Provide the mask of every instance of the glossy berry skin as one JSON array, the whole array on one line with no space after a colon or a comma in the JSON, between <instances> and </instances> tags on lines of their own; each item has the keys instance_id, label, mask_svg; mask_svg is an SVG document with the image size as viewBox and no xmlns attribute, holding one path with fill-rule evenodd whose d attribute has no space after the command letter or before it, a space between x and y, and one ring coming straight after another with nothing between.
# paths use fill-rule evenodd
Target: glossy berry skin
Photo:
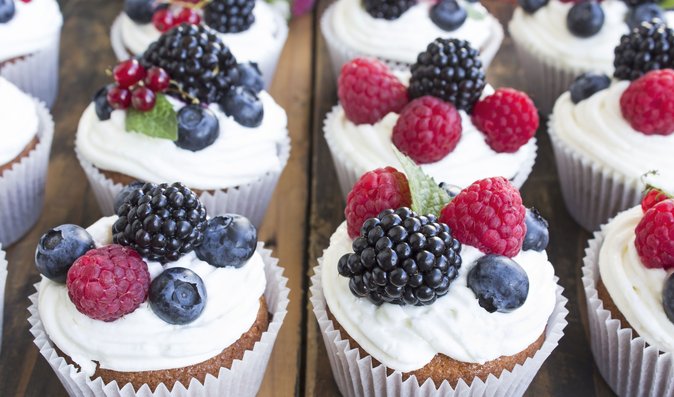
<instances>
[{"instance_id":1,"label":"glossy berry skin","mask_svg":"<svg viewBox=\"0 0 674 397\"><path fill-rule=\"evenodd\" d=\"M662 69L649 72L631 83L620 97L620 106L623 117L628 121L632 128L646 135L671 135L674 131L674 69Z\"/></svg>"},{"instance_id":2,"label":"glossy berry skin","mask_svg":"<svg viewBox=\"0 0 674 397\"><path fill-rule=\"evenodd\" d=\"M155 12L152 18L152 22L155 28L161 32L165 32L169 30L176 25L175 17L170 9L166 8L162 8Z\"/></svg>"},{"instance_id":3,"label":"glossy berry skin","mask_svg":"<svg viewBox=\"0 0 674 397\"><path fill-rule=\"evenodd\" d=\"M599 32L603 25L605 18L604 13L599 3L593 0L589 0L574 4L567 14L567 27L571 33L578 37L585 38L593 36Z\"/></svg>"},{"instance_id":4,"label":"glossy berry skin","mask_svg":"<svg viewBox=\"0 0 674 397\"><path fill-rule=\"evenodd\" d=\"M165 91L169 87L170 83L170 77L167 72L163 69L159 67L151 67L147 72L144 82L147 87L156 93L160 93Z\"/></svg>"},{"instance_id":5,"label":"glossy berry skin","mask_svg":"<svg viewBox=\"0 0 674 397\"><path fill-rule=\"evenodd\" d=\"M15 3L14 5L14 0L0 0L0 23L5 23L10 21L14 16L16 12Z\"/></svg>"},{"instance_id":6,"label":"glossy berry skin","mask_svg":"<svg viewBox=\"0 0 674 397\"><path fill-rule=\"evenodd\" d=\"M530 14L532 14L547 4L549 0L519 0L517 1L520 7L526 12Z\"/></svg>"},{"instance_id":7,"label":"glossy berry skin","mask_svg":"<svg viewBox=\"0 0 674 397\"><path fill-rule=\"evenodd\" d=\"M90 234L83 228L70 224L65 224L51 229L42 235L36 248L35 259L35 263L39 272L46 277L54 281L65 284L67 272L76 260L87 252L95 247L94 241Z\"/></svg>"},{"instance_id":8,"label":"glossy berry skin","mask_svg":"<svg viewBox=\"0 0 674 397\"><path fill-rule=\"evenodd\" d=\"M647 211L635 229L635 247L643 265L648 268L661 268L666 269L674 268L674 244L671 243L674 239L674 199L668 199L658 203Z\"/></svg>"},{"instance_id":9,"label":"glossy berry skin","mask_svg":"<svg viewBox=\"0 0 674 397\"><path fill-rule=\"evenodd\" d=\"M467 13L465 9L459 5L456 0L441 0L430 8L430 18L434 24L443 30L448 31L453 31L459 28L465 21L467 17Z\"/></svg>"},{"instance_id":10,"label":"glossy berry skin","mask_svg":"<svg viewBox=\"0 0 674 397\"><path fill-rule=\"evenodd\" d=\"M150 287L149 296L150 307L154 313L164 321L170 324L187 324L197 319L202 313L206 305L207 297L205 286L203 281L200 276L190 269L179 267L173 267L165 270L156 277L152 282Z\"/></svg>"},{"instance_id":11,"label":"glossy berry skin","mask_svg":"<svg viewBox=\"0 0 674 397\"><path fill-rule=\"evenodd\" d=\"M225 214L225 215L214 217L209 220L204 233L204 240L195 250L198 258L216 267L230 267L239 268L245 265L248 260L254 255L257 244L257 231L255 227L247 218L240 215L232 214Z\"/></svg>"},{"instance_id":12,"label":"glossy berry skin","mask_svg":"<svg viewBox=\"0 0 674 397\"><path fill-rule=\"evenodd\" d=\"M192 24L199 24L201 21L201 17L194 9L188 8L184 8L179 11L175 17L175 24L185 23Z\"/></svg>"},{"instance_id":13,"label":"glossy berry skin","mask_svg":"<svg viewBox=\"0 0 674 397\"><path fill-rule=\"evenodd\" d=\"M674 31L661 21L641 22L638 28L634 29L628 34L622 36L619 44L615 49L614 66L614 78L625 80L635 80L642 76L650 71L668 68L674 68L674 59L671 55L671 50L674 46Z\"/></svg>"},{"instance_id":14,"label":"glossy berry skin","mask_svg":"<svg viewBox=\"0 0 674 397\"><path fill-rule=\"evenodd\" d=\"M113 77L117 83L118 86L122 88L129 88L145 78L146 74L146 70L142 67L137 59L128 59L130 60L123 61L114 67L113 72Z\"/></svg>"},{"instance_id":15,"label":"glossy berry skin","mask_svg":"<svg viewBox=\"0 0 674 397\"><path fill-rule=\"evenodd\" d=\"M256 93L258 93L264 89L264 81L261 73L256 62L244 62L237 65L238 76L237 85L243 86L247 87Z\"/></svg>"},{"instance_id":16,"label":"glossy berry skin","mask_svg":"<svg viewBox=\"0 0 674 397\"><path fill-rule=\"evenodd\" d=\"M542 216L537 209L532 207L533 208L527 208L525 217L526 231L522 246L522 250L544 251L549 243L549 236L548 223L546 219L542 217Z\"/></svg>"},{"instance_id":17,"label":"glossy berry skin","mask_svg":"<svg viewBox=\"0 0 674 397\"><path fill-rule=\"evenodd\" d=\"M113 208L116 215L119 209L129 196L133 192L138 189L140 189L146 184L143 182L135 181L123 187L123 188L115 197Z\"/></svg>"},{"instance_id":18,"label":"glossy berry skin","mask_svg":"<svg viewBox=\"0 0 674 397\"><path fill-rule=\"evenodd\" d=\"M219 122L213 111L200 105L188 105L179 110L177 115L178 123L178 140L174 142L176 146L195 152L203 149L213 144L220 134L220 129Z\"/></svg>"},{"instance_id":19,"label":"glossy berry skin","mask_svg":"<svg viewBox=\"0 0 674 397\"><path fill-rule=\"evenodd\" d=\"M529 280L527 274L521 266L510 258L498 255L485 255L477 260L475 266L469 271L467 279L468 285L475 294L481 307L491 313L495 312L508 313L522 306L527 299L529 288Z\"/></svg>"},{"instance_id":20,"label":"glossy berry skin","mask_svg":"<svg viewBox=\"0 0 674 397\"><path fill-rule=\"evenodd\" d=\"M151 22L154 13L156 9L155 0L125 0L124 5L124 13L135 22L141 24L146 24Z\"/></svg>"},{"instance_id":21,"label":"glossy berry skin","mask_svg":"<svg viewBox=\"0 0 674 397\"><path fill-rule=\"evenodd\" d=\"M204 6L204 22L210 27L222 33L235 33L248 30L255 20L255 15L253 11L256 4L254 0L212 0Z\"/></svg>"},{"instance_id":22,"label":"glossy berry skin","mask_svg":"<svg viewBox=\"0 0 674 397\"><path fill-rule=\"evenodd\" d=\"M603 73L587 72L577 77L570 86L569 90L572 102L576 104L583 100L592 96L593 94L609 87L611 81L609 77Z\"/></svg>"},{"instance_id":23,"label":"glossy berry skin","mask_svg":"<svg viewBox=\"0 0 674 397\"><path fill-rule=\"evenodd\" d=\"M670 274L666 281L665 286L663 292L663 307L668 319L674 323L674 274Z\"/></svg>"},{"instance_id":24,"label":"glossy berry skin","mask_svg":"<svg viewBox=\"0 0 674 397\"><path fill-rule=\"evenodd\" d=\"M657 4L653 3L644 3L634 7L629 8L626 18L626 22L631 30L637 27L643 22L650 21L654 19L665 20L665 16L664 12L661 7Z\"/></svg>"},{"instance_id":25,"label":"glossy berry skin","mask_svg":"<svg viewBox=\"0 0 674 397\"><path fill-rule=\"evenodd\" d=\"M131 94L129 90L118 86L113 86L108 89L106 97L108 102L112 108L117 109L127 109L131 104Z\"/></svg>"},{"instance_id":26,"label":"glossy berry skin","mask_svg":"<svg viewBox=\"0 0 674 397\"><path fill-rule=\"evenodd\" d=\"M100 121L104 121L110 119L111 114L114 109L109 103L107 98L108 90L115 85L109 85L101 88L94 96L93 100L95 107L96 115Z\"/></svg>"},{"instance_id":27,"label":"glossy berry skin","mask_svg":"<svg viewBox=\"0 0 674 397\"><path fill-rule=\"evenodd\" d=\"M363 3L365 9L372 17L380 19L393 20L397 19L410 8L416 4L416 0L364 0Z\"/></svg>"},{"instance_id":28,"label":"glossy berry skin","mask_svg":"<svg viewBox=\"0 0 674 397\"><path fill-rule=\"evenodd\" d=\"M656 188L652 187L653 188L648 189L641 201L641 206L644 213L658 203L664 200L672 198L666 193Z\"/></svg>"},{"instance_id":29,"label":"glossy berry skin","mask_svg":"<svg viewBox=\"0 0 674 397\"><path fill-rule=\"evenodd\" d=\"M154 92L148 88L143 86L140 86L133 89L132 94L132 104L133 108L139 111L144 112L150 111L154 106L156 102L156 96Z\"/></svg>"},{"instance_id":30,"label":"glossy berry skin","mask_svg":"<svg viewBox=\"0 0 674 397\"><path fill-rule=\"evenodd\" d=\"M255 92L247 87L237 86L224 95L220 102L220 106L227 115L234 118L236 122L246 127L255 128L261 124L264 117L264 109L262 103Z\"/></svg>"}]
</instances>

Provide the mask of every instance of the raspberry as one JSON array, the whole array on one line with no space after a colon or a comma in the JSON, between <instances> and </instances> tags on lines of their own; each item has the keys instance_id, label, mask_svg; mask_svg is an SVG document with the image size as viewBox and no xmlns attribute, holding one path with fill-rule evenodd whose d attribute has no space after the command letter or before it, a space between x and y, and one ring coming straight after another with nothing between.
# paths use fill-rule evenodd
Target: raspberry
<instances>
[{"instance_id":1,"label":"raspberry","mask_svg":"<svg viewBox=\"0 0 674 397\"><path fill-rule=\"evenodd\" d=\"M537 110L532 100L523 92L508 88L500 88L493 94L477 102L472 112L472 121L478 129L484 133L487 143L494 151L511 153L516 151L534 136L539 125L539 118Z\"/></svg>"},{"instance_id":2,"label":"raspberry","mask_svg":"<svg viewBox=\"0 0 674 397\"><path fill-rule=\"evenodd\" d=\"M410 157L418 164L430 163L438 161L454 150L460 139L462 128L460 115L452 104L431 96L424 96L410 102L402 111L393 130L392 141L399 150Z\"/></svg>"},{"instance_id":3,"label":"raspberry","mask_svg":"<svg viewBox=\"0 0 674 397\"><path fill-rule=\"evenodd\" d=\"M508 180L502 177L493 177L477 181L459 193L441 212L440 221L449 225L455 237L464 244L472 245L487 254L496 254L513 257L521 250L526 231L525 218L526 210L522 203L520 193Z\"/></svg>"},{"instance_id":4,"label":"raspberry","mask_svg":"<svg viewBox=\"0 0 674 397\"><path fill-rule=\"evenodd\" d=\"M635 229L635 246L638 254L644 266L648 268L663 268L665 269L674 268L674 200L668 199L658 203L647 211Z\"/></svg>"},{"instance_id":5,"label":"raspberry","mask_svg":"<svg viewBox=\"0 0 674 397\"><path fill-rule=\"evenodd\" d=\"M373 124L380 120L390 112L399 113L408 102L407 90L404 85L394 76L386 65L380 61L361 58L356 58L343 66L338 81L338 96L348 119L357 124Z\"/></svg>"},{"instance_id":6,"label":"raspberry","mask_svg":"<svg viewBox=\"0 0 674 397\"><path fill-rule=\"evenodd\" d=\"M641 202L641 206L644 213L658 203L667 199L672 198L670 195L664 192L657 188L651 187L647 189Z\"/></svg>"},{"instance_id":7,"label":"raspberry","mask_svg":"<svg viewBox=\"0 0 674 397\"><path fill-rule=\"evenodd\" d=\"M147 299L150 282L150 277L147 265L136 251L128 247L113 244L91 250L76 260L68 272L66 282L69 298L80 312L93 319L105 321L113 321L132 312L137 308Z\"/></svg>"},{"instance_id":8,"label":"raspberry","mask_svg":"<svg viewBox=\"0 0 674 397\"><path fill-rule=\"evenodd\" d=\"M622 115L634 129L647 135L668 135L674 132L674 69L663 69L650 72L631 83L629 87L624 91L620 99L620 104Z\"/></svg>"},{"instance_id":9,"label":"raspberry","mask_svg":"<svg viewBox=\"0 0 674 397\"><path fill-rule=\"evenodd\" d=\"M377 216L382 210L411 206L411 194L406 176L392 167L377 169L363 174L353 187L347 198L345 217L347 221L349 237L353 238L357 237L365 220Z\"/></svg>"}]
</instances>

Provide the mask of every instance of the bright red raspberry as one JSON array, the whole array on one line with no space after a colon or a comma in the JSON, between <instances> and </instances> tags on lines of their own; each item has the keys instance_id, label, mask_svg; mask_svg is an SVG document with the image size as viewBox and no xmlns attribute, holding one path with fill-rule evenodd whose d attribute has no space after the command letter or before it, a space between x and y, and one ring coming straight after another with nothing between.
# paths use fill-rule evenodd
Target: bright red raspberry
<instances>
[{"instance_id":1,"label":"bright red raspberry","mask_svg":"<svg viewBox=\"0 0 674 397\"><path fill-rule=\"evenodd\" d=\"M396 209L400 207L410 207L412 201L408 181L405 175L391 167L377 169L363 174L353 187L347 198L345 213L349 236L353 238L357 237L364 222L368 219L376 216L385 209Z\"/></svg>"},{"instance_id":2,"label":"bright red raspberry","mask_svg":"<svg viewBox=\"0 0 674 397\"><path fill-rule=\"evenodd\" d=\"M650 187L645 193L642 199L641 204L642 209L644 213L651 208L656 204L664 200L671 198L668 194L655 187Z\"/></svg>"},{"instance_id":3,"label":"bright red raspberry","mask_svg":"<svg viewBox=\"0 0 674 397\"><path fill-rule=\"evenodd\" d=\"M663 69L649 72L631 83L623 93L620 99L620 104L622 115L635 130L647 135L668 135L674 132L674 69Z\"/></svg>"},{"instance_id":4,"label":"bright red raspberry","mask_svg":"<svg viewBox=\"0 0 674 397\"><path fill-rule=\"evenodd\" d=\"M647 211L635 229L636 238L635 245L638 254L644 266L648 268L661 268L668 269L674 267L674 200L668 199L658 203Z\"/></svg>"},{"instance_id":5,"label":"bright red raspberry","mask_svg":"<svg viewBox=\"0 0 674 397\"><path fill-rule=\"evenodd\" d=\"M418 164L432 163L440 160L453 151L460 140L462 129L460 114L452 104L431 96L423 96L410 102L402 111L393 130L392 141L399 150L411 158Z\"/></svg>"},{"instance_id":6,"label":"bright red raspberry","mask_svg":"<svg viewBox=\"0 0 674 397\"><path fill-rule=\"evenodd\" d=\"M104 321L113 321L135 310L143 302L147 299L150 282L150 277L147 265L136 251L129 247L114 244L91 250L76 260L68 272L66 283L70 299L79 311L91 318Z\"/></svg>"},{"instance_id":7,"label":"bright red raspberry","mask_svg":"<svg viewBox=\"0 0 674 397\"><path fill-rule=\"evenodd\" d=\"M509 88L500 88L490 95L476 103L472 113L472 123L485 135L487 144L495 151L511 153L516 151L534 136L539 125L539 118L537 110L532 100L523 92Z\"/></svg>"},{"instance_id":8,"label":"bright red raspberry","mask_svg":"<svg viewBox=\"0 0 674 397\"><path fill-rule=\"evenodd\" d=\"M400 112L408 101L407 89L385 64L377 60L361 58L356 58L343 66L338 81L338 96L348 119L357 124L373 124L380 120L390 112Z\"/></svg>"},{"instance_id":9,"label":"bright red raspberry","mask_svg":"<svg viewBox=\"0 0 674 397\"><path fill-rule=\"evenodd\" d=\"M450 226L454 236L461 242L475 247L487 254L498 254L510 257L516 256L521 249L526 232L525 216L526 212L519 191L506 179L502 177L493 177L477 181L459 193L441 212L440 221Z\"/></svg>"}]
</instances>

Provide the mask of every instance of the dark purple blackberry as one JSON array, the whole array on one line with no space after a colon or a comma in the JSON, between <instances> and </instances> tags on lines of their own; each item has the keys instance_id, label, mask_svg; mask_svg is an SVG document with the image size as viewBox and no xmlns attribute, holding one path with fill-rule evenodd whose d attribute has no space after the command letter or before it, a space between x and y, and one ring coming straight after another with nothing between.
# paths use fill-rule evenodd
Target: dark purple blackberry
<instances>
[{"instance_id":1,"label":"dark purple blackberry","mask_svg":"<svg viewBox=\"0 0 674 397\"><path fill-rule=\"evenodd\" d=\"M412 75L409 83L408 93L411 98L416 98L427 95L431 95L452 103L456 108L470 112L474 104L479 98L485 86L485 76L479 56L479 51L471 47L467 41L458 39L445 39L439 38L428 45L427 50L419 54L417 61L411 68Z\"/></svg>"},{"instance_id":2,"label":"dark purple blackberry","mask_svg":"<svg viewBox=\"0 0 674 397\"><path fill-rule=\"evenodd\" d=\"M164 263L174 261L191 251L203 241L204 237L203 233L207 224L206 217L206 211L195 193L181 183L159 184L146 183L142 187L132 192L117 211L118 219L114 224L112 230L114 243L132 247L147 259Z\"/></svg>"},{"instance_id":3,"label":"dark purple blackberry","mask_svg":"<svg viewBox=\"0 0 674 397\"><path fill-rule=\"evenodd\" d=\"M207 25L216 30L223 33L235 33L245 31L254 23L255 19L253 12L256 0L213 0L204 7L204 21Z\"/></svg>"},{"instance_id":4,"label":"dark purple blackberry","mask_svg":"<svg viewBox=\"0 0 674 397\"><path fill-rule=\"evenodd\" d=\"M360 236L355 239L352 245L354 252L341 257L338 263L338 271L340 275L350 278L349 287L355 296L366 297L375 304L389 303L401 305L428 305L447 293L451 283L457 276L462 260L460 255L461 245L457 239L453 239L448 225L438 222L434 215L420 216L405 207L394 210L390 209L381 212L377 217L366 220L362 226Z\"/></svg>"},{"instance_id":5,"label":"dark purple blackberry","mask_svg":"<svg viewBox=\"0 0 674 397\"><path fill-rule=\"evenodd\" d=\"M381 19L392 20L398 19L402 14L418 2L415 0L363 0L363 3L366 10L372 17Z\"/></svg>"},{"instance_id":6,"label":"dark purple blackberry","mask_svg":"<svg viewBox=\"0 0 674 397\"><path fill-rule=\"evenodd\" d=\"M654 0L623 0L628 6L632 7L636 7L640 5L652 3L657 3L660 1Z\"/></svg>"},{"instance_id":7,"label":"dark purple blackberry","mask_svg":"<svg viewBox=\"0 0 674 397\"><path fill-rule=\"evenodd\" d=\"M659 20L653 20L649 22L643 22L629 34L622 36L620 43L615 49L614 70L614 77L623 80L635 80L650 71L668 68L674 68L674 31Z\"/></svg>"},{"instance_id":8,"label":"dark purple blackberry","mask_svg":"<svg viewBox=\"0 0 674 397\"><path fill-rule=\"evenodd\" d=\"M170 86L168 93L185 99L189 103L193 98L203 103L216 103L233 85L233 81L238 80L237 61L230 51L213 30L200 25L181 24L165 33L155 42L151 44L142 56L140 62L147 69L152 66L159 66L165 70L178 87Z\"/></svg>"}]
</instances>

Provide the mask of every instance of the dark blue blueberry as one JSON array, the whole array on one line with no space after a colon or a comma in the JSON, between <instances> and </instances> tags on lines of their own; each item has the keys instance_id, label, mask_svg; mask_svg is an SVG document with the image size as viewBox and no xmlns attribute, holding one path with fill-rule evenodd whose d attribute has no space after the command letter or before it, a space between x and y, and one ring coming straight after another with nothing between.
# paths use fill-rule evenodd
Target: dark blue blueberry
<instances>
[{"instance_id":1,"label":"dark blue blueberry","mask_svg":"<svg viewBox=\"0 0 674 397\"><path fill-rule=\"evenodd\" d=\"M674 273L668 277L666 281L663 293L663 302L664 310L666 314L670 321L674 322Z\"/></svg>"},{"instance_id":2,"label":"dark blue blueberry","mask_svg":"<svg viewBox=\"0 0 674 397\"><path fill-rule=\"evenodd\" d=\"M124 202L129 196L133 191L140 189L144 186L145 182L135 181L130 184L125 186L115 197L114 205L113 208L116 215L119 209Z\"/></svg>"},{"instance_id":3,"label":"dark blue blueberry","mask_svg":"<svg viewBox=\"0 0 674 397\"><path fill-rule=\"evenodd\" d=\"M260 125L263 119L264 111L262 103L259 99L254 91L246 87L238 86L229 91L222 99L220 103L223 110L227 115L232 117L240 124L247 127L256 127Z\"/></svg>"},{"instance_id":4,"label":"dark blue blueberry","mask_svg":"<svg viewBox=\"0 0 674 397\"><path fill-rule=\"evenodd\" d=\"M142 24L146 24L151 22L153 15L157 8L155 0L125 0L124 5L124 12L135 22Z\"/></svg>"},{"instance_id":5,"label":"dark blue blueberry","mask_svg":"<svg viewBox=\"0 0 674 397\"><path fill-rule=\"evenodd\" d=\"M459 5L456 0L439 0L430 10L430 18L434 23L436 25L443 30L448 31L453 31L460 27L465 21L467 17L467 13L465 9Z\"/></svg>"},{"instance_id":6,"label":"dark blue blueberry","mask_svg":"<svg viewBox=\"0 0 674 397\"><path fill-rule=\"evenodd\" d=\"M5 23L11 20L15 13L15 7L14 0L0 0L0 23Z\"/></svg>"},{"instance_id":7,"label":"dark blue blueberry","mask_svg":"<svg viewBox=\"0 0 674 397\"><path fill-rule=\"evenodd\" d=\"M567 27L571 33L579 37L586 38L595 35L603 27L605 16L601 7L595 0L589 0L574 4L567 14Z\"/></svg>"},{"instance_id":8,"label":"dark blue blueberry","mask_svg":"<svg viewBox=\"0 0 674 397\"><path fill-rule=\"evenodd\" d=\"M454 198L455 197L460 193L461 189L460 187L455 185L444 182L440 182L439 187L442 189L448 194L450 198Z\"/></svg>"},{"instance_id":9,"label":"dark blue blueberry","mask_svg":"<svg viewBox=\"0 0 674 397\"><path fill-rule=\"evenodd\" d=\"M89 233L83 228L72 224L65 224L49 230L41 237L37 246L35 256L35 260L36 266L39 272L46 277L56 282L65 283L68 270L77 259L91 249L95 248L95 244L93 239Z\"/></svg>"},{"instance_id":10,"label":"dark blue blueberry","mask_svg":"<svg viewBox=\"0 0 674 397\"><path fill-rule=\"evenodd\" d=\"M652 3L644 3L634 7L630 7L625 20L631 30L639 26L643 22L650 21L654 19L658 19L664 21L665 19L664 11L662 9L658 4Z\"/></svg>"},{"instance_id":11,"label":"dark blue blueberry","mask_svg":"<svg viewBox=\"0 0 674 397\"><path fill-rule=\"evenodd\" d=\"M189 269L178 267L174 267L165 270L154 279L151 284L149 294L150 306L155 314L167 323L174 324L187 324L199 317L205 308L207 296L205 287L202 279L196 273Z\"/></svg>"},{"instance_id":12,"label":"dark blue blueberry","mask_svg":"<svg viewBox=\"0 0 674 397\"><path fill-rule=\"evenodd\" d=\"M525 220L527 231L523 243L522 250L530 250L541 251L545 250L549 242L549 233L547 220L543 218L537 209L532 207L526 210Z\"/></svg>"},{"instance_id":13,"label":"dark blue blueberry","mask_svg":"<svg viewBox=\"0 0 674 397\"><path fill-rule=\"evenodd\" d=\"M569 89L572 101L572 102L576 104L583 100L588 98L597 92L609 87L610 83L610 79L607 75L600 73L588 72L579 76L574 80Z\"/></svg>"},{"instance_id":14,"label":"dark blue blueberry","mask_svg":"<svg viewBox=\"0 0 674 397\"><path fill-rule=\"evenodd\" d=\"M479 305L489 312L509 312L522 306L527 298L529 287L528 276L521 266L508 257L490 254L480 258L468 274L467 283L478 299Z\"/></svg>"},{"instance_id":15,"label":"dark blue blueberry","mask_svg":"<svg viewBox=\"0 0 674 397\"><path fill-rule=\"evenodd\" d=\"M179 110L177 115L178 121L178 140L174 142L178 147L195 152L203 149L213 144L219 136L220 130L219 122L214 112L207 108L197 105L188 105Z\"/></svg>"},{"instance_id":16,"label":"dark blue blueberry","mask_svg":"<svg viewBox=\"0 0 674 397\"><path fill-rule=\"evenodd\" d=\"M544 6L548 3L548 0L518 0L518 3L523 10L528 13L531 14L535 13L536 11Z\"/></svg>"},{"instance_id":17,"label":"dark blue blueberry","mask_svg":"<svg viewBox=\"0 0 674 397\"><path fill-rule=\"evenodd\" d=\"M104 121L110 119L111 112L114 110L107 100L107 96L108 90L113 86L112 84L107 86L102 87L94 96L93 101L95 105L95 109L97 116L99 120Z\"/></svg>"},{"instance_id":18,"label":"dark blue blueberry","mask_svg":"<svg viewBox=\"0 0 674 397\"><path fill-rule=\"evenodd\" d=\"M237 85L248 87L256 93L258 93L264 89L264 81L261 73L258 66L256 62L247 62L245 63L239 63L237 66L238 76Z\"/></svg>"},{"instance_id":19,"label":"dark blue blueberry","mask_svg":"<svg viewBox=\"0 0 674 397\"><path fill-rule=\"evenodd\" d=\"M257 244L257 232L255 226L246 218L242 216L233 214L227 214L209 219L204 234L204 240L195 250L197 257L213 266L220 267L231 266L237 268L241 267L251 258L255 251Z\"/></svg>"}]
</instances>

